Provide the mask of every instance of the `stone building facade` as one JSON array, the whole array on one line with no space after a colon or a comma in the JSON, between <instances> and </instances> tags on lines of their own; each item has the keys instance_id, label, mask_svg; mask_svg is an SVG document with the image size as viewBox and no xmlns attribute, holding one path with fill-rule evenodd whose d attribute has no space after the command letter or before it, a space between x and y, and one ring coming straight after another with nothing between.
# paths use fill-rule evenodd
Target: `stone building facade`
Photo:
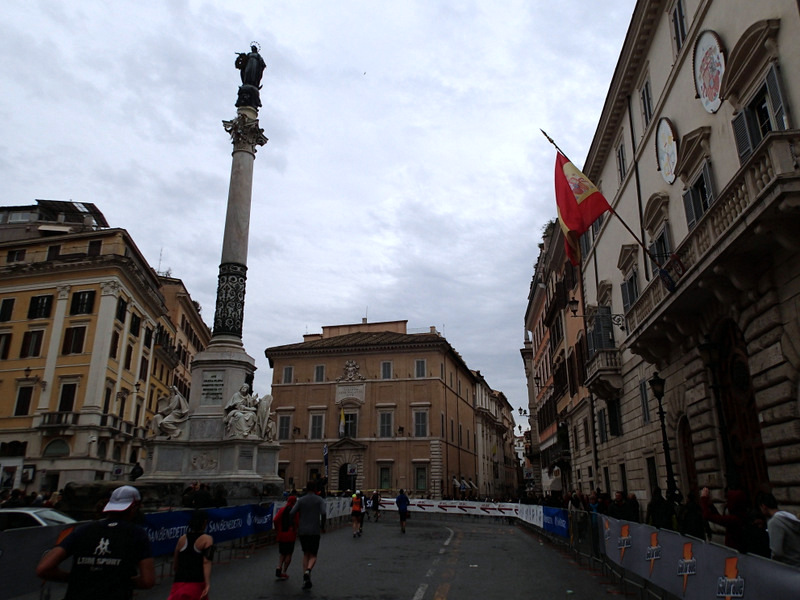
<instances>
[{"instance_id":1,"label":"stone building facade","mask_svg":"<svg viewBox=\"0 0 800 600\"><path fill-rule=\"evenodd\" d=\"M655 487L675 487L684 493L708 486L719 500L725 488L742 487L753 502L758 490L772 490L780 504L796 512L800 507L799 399L800 340L800 273L797 228L800 218L800 137L795 116L800 108L800 10L793 0L669 0L637 2L583 172L600 188L619 217L606 214L582 239L581 279L587 331L586 385L592 394L599 486L608 490L628 489L647 500ZM649 382L664 379L664 398L657 398ZM624 331L614 330L612 316L624 317ZM621 219L636 233L641 245L623 225Z\"/></svg>"},{"instance_id":2,"label":"stone building facade","mask_svg":"<svg viewBox=\"0 0 800 600\"><path fill-rule=\"evenodd\" d=\"M177 301L178 295L189 296L178 279L163 281L148 264L125 229L110 228L101 212L92 204L38 200L36 205L0 208L0 436L0 466L3 487L21 487L31 491L60 489L68 482L124 478L134 462L143 459L143 443L159 400L176 381L176 369L180 362L175 347L179 330L170 318L187 319L195 325L195 340L201 347L211 337L194 304ZM168 304L162 288L181 288Z\"/></svg>"},{"instance_id":3,"label":"stone building facade","mask_svg":"<svg viewBox=\"0 0 800 600\"><path fill-rule=\"evenodd\" d=\"M280 443L279 472L289 489L303 487L307 481L327 477L329 491L378 489L391 494L402 488L415 497L475 497L484 487L479 466L485 421L479 435L476 414L476 376L449 343L433 327L427 333L407 333L406 321L367 323L366 319L360 324L325 326L321 334L305 335L304 342L268 348L264 351L273 368L272 409L276 415L277 438ZM511 441L507 441L505 455L512 454ZM511 431L507 431L504 439L512 440ZM504 410L510 417L510 406L506 404Z\"/></svg>"}]
</instances>

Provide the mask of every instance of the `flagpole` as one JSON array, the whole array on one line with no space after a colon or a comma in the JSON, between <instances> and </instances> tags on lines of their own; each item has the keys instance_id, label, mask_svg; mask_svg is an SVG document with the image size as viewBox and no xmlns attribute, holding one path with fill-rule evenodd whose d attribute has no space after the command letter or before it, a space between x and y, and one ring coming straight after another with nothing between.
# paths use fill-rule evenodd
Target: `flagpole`
<instances>
[{"instance_id":1,"label":"flagpole","mask_svg":"<svg viewBox=\"0 0 800 600\"><path fill-rule=\"evenodd\" d=\"M662 270L663 266L661 263L650 251L628 225L613 208L608 202L609 210L620 222L631 235L637 243L641 246L644 251L657 266ZM546 138L556 149L560 153L570 162L572 162L567 155L543 129L540 130Z\"/></svg>"}]
</instances>

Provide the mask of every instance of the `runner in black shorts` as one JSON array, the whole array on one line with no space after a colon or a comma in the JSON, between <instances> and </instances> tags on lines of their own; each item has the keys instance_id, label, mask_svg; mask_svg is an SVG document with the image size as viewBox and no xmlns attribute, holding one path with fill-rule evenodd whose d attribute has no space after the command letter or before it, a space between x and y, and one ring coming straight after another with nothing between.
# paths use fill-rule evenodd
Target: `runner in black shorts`
<instances>
[{"instance_id":1,"label":"runner in black shorts","mask_svg":"<svg viewBox=\"0 0 800 600\"><path fill-rule=\"evenodd\" d=\"M316 494L317 486L316 481L309 481L307 485L307 491L297 502L291 510L292 515L299 513L298 535L303 553L304 584L302 589L308 589L312 588L311 572L316 563L321 533L325 532L326 510L326 501Z\"/></svg>"}]
</instances>

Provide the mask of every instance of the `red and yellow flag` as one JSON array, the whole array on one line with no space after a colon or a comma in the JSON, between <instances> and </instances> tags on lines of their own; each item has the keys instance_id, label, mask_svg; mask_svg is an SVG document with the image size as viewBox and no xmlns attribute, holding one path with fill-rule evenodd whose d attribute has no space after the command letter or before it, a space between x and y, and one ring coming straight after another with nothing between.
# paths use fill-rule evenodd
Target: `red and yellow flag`
<instances>
[{"instance_id":1,"label":"red and yellow flag","mask_svg":"<svg viewBox=\"0 0 800 600\"><path fill-rule=\"evenodd\" d=\"M591 226L593 222L605 212L611 210L610 205L594 184L562 154L558 151L555 166L555 190L559 221L565 238L565 247L567 255L574 266L580 262L580 252L579 239Z\"/></svg>"}]
</instances>

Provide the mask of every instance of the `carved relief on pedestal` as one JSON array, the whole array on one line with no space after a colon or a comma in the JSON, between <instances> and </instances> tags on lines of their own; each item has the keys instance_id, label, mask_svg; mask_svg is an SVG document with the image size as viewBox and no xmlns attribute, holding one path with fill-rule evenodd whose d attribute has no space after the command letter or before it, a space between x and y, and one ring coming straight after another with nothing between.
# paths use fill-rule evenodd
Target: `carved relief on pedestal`
<instances>
[{"instance_id":1,"label":"carved relief on pedestal","mask_svg":"<svg viewBox=\"0 0 800 600\"><path fill-rule=\"evenodd\" d=\"M206 452L198 452L200 453L193 454L191 458L191 469L197 471L209 471L217 468L218 463L215 457Z\"/></svg>"}]
</instances>

